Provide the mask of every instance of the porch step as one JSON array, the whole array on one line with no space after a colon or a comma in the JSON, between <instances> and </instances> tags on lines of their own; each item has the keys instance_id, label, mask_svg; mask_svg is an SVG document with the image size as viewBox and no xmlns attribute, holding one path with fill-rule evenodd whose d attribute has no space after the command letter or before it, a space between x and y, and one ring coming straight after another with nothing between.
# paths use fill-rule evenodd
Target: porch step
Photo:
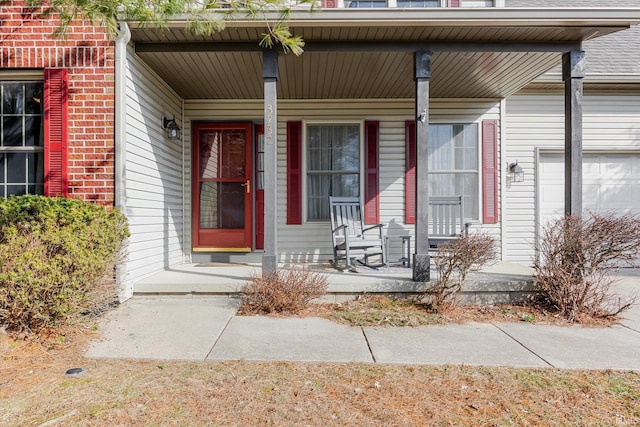
<instances>
[{"instance_id":1,"label":"porch step","mask_svg":"<svg viewBox=\"0 0 640 427\"><path fill-rule=\"evenodd\" d=\"M201 296L238 297L242 287L249 281L251 276L261 274L260 264L241 264L208 262L199 264L186 264L173 267L134 284L134 295L180 295ZM426 284L413 282L411 269L399 266L377 269L362 269L357 272L340 272L323 264L309 267L327 274L329 282L328 293L323 300L327 302L339 302L349 300L363 294L381 294L405 297L422 293L426 288ZM467 304L490 304L519 302L534 294L532 276L526 267L502 263L482 272L470 274L464 287L461 302Z\"/></svg>"}]
</instances>

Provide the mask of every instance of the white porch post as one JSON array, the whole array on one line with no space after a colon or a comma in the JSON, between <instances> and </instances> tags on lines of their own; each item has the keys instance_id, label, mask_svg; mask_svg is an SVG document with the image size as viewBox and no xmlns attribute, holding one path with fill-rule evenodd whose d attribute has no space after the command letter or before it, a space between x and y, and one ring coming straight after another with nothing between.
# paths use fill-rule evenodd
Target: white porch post
<instances>
[{"instance_id":1,"label":"white porch post","mask_svg":"<svg viewBox=\"0 0 640 427\"><path fill-rule=\"evenodd\" d=\"M264 136L265 140L264 155L264 248L265 252L262 258L262 272L263 276L271 274L277 270L278 253L277 246L277 94L276 87L278 75L278 52L274 50L263 50L263 59L264 101Z\"/></svg>"},{"instance_id":2,"label":"white porch post","mask_svg":"<svg viewBox=\"0 0 640 427\"><path fill-rule=\"evenodd\" d=\"M563 78L565 89L565 205L565 214L582 216L582 153L583 131L582 127L583 117L583 79L585 75L585 52L581 50L574 50L563 54Z\"/></svg>"},{"instance_id":3,"label":"white porch post","mask_svg":"<svg viewBox=\"0 0 640 427\"><path fill-rule=\"evenodd\" d=\"M415 222L415 250L413 267L413 280L419 282L426 282L430 280L430 267L428 225L429 215L428 208L429 204L428 159L429 115L429 85L431 73L431 51L422 50L415 53L415 72L416 92L415 96L416 114L416 151L416 170L415 177L416 181Z\"/></svg>"}]
</instances>

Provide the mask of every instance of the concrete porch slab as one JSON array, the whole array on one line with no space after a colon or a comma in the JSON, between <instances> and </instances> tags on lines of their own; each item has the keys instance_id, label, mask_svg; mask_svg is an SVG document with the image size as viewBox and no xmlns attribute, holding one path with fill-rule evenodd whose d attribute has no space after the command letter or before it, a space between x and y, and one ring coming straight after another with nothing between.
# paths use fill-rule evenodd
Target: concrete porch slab
<instances>
[{"instance_id":1,"label":"concrete porch slab","mask_svg":"<svg viewBox=\"0 0 640 427\"><path fill-rule=\"evenodd\" d=\"M416 328L363 328L377 363L473 365L531 367L548 367L549 365L491 324L470 323L462 325L428 326Z\"/></svg>"},{"instance_id":2,"label":"concrete porch slab","mask_svg":"<svg viewBox=\"0 0 640 427\"><path fill-rule=\"evenodd\" d=\"M185 264L173 266L134 283L134 295L208 294L225 296L237 294L241 288L250 278L252 274L260 274L261 270L260 265L225 263L207 264Z\"/></svg>"},{"instance_id":3,"label":"concrete porch slab","mask_svg":"<svg viewBox=\"0 0 640 427\"><path fill-rule=\"evenodd\" d=\"M274 318L262 316L236 316L231 321L207 359L211 361L230 360L275 361L320 362L373 362L365 337L360 329L337 324L326 319L314 318Z\"/></svg>"},{"instance_id":4,"label":"concrete porch slab","mask_svg":"<svg viewBox=\"0 0 640 427\"><path fill-rule=\"evenodd\" d=\"M237 296L243 285L247 283L252 275L258 275L262 272L259 264L209 263L178 265L157 273L134 284L134 295L186 295ZM328 294L323 300L330 302L339 302L363 293L371 293L394 294L402 296L422 292L427 286L423 283L412 282L412 269L398 265L376 269L361 267L357 272L339 271L326 264L307 264L308 268L326 274L329 282ZM513 263L499 263L481 272L470 275L464 290L467 295L465 301L471 303L515 302L531 291L531 278L530 269ZM298 268L298 266L280 265L279 269Z\"/></svg>"},{"instance_id":5,"label":"concrete porch slab","mask_svg":"<svg viewBox=\"0 0 640 427\"><path fill-rule=\"evenodd\" d=\"M92 358L183 360L204 361L209 352L229 321L237 311L238 301L220 298L158 297L133 297L108 314L100 323L102 339L91 343L86 356Z\"/></svg>"}]
</instances>

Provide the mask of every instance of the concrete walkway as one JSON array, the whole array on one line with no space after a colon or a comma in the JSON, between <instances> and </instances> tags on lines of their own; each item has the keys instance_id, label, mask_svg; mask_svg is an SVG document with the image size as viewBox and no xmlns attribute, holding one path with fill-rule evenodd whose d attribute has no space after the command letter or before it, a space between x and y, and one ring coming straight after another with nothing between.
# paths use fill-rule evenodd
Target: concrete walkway
<instances>
[{"instance_id":1,"label":"concrete walkway","mask_svg":"<svg viewBox=\"0 0 640 427\"><path fill-rule=\"evenodd\" d=\"M284 318L235 316L238 301L233 299L182 296L176 297L133 297L108 315L101 323L102 338L92 343L86 356L92 358L147 359L207 361L237 360L317 362L350 362L400 364L438 364L633 370L640 371L640 305L636 304L626 315L622 324L607 328L564 327L523 323L478 323L410 328L347 327L321 318ZM619 288L625 293L640 291L640 274L623 278Z\"/></svg>"}]
</instances>

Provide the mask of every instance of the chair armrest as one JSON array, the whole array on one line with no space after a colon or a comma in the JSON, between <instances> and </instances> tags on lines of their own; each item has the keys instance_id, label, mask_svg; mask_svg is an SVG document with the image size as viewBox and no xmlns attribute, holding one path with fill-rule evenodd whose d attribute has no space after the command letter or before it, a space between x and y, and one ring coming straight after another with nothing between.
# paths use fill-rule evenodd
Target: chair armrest
<instances>
[{"instance_id":1,"label":"chair armrest","mask_svg":"<svg viewBox=\"0 0 640 427\"><path fill-rule=\"evenodd\" d=\"M363 233L370 230L377 228L383 229L381 228L385 225L381 224L376 224L371 226L370 226L363 229Z\"/></svg>"},{"instance_id":2,"label":"chair armrest","mask_svg":"<svg viewBox=\"0 0 640 427\"><path fill-rule=\"evenodd\" d=\"M340 225L331 231L333 232L331 233L334 233L342 229L348 228L347 227L347 225L342 224L344 225Z\"/></svg>"}]
</instances>

